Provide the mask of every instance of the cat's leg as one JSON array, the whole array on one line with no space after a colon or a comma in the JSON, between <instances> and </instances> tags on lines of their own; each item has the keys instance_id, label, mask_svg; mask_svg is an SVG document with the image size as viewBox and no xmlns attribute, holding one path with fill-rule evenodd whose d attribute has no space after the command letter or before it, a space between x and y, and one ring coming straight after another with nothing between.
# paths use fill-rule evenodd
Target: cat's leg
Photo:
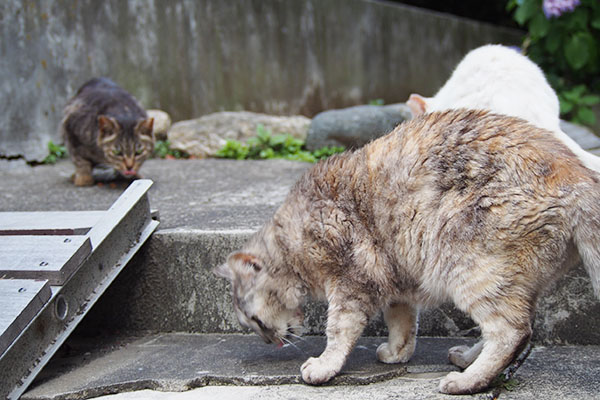
<instances>
[{"instance_id":1,"label":"cat's leg","mask_svg":"<svg viewBox=\"0 0 600 400\"><path fill-rule=\"evenodd\" d=\"M473 346L457 346L450 348L448 353L449 361L460 368L465 369L472 364L474 360L478 357L481 352L483 348L483 340L481 340Z\"/></svg>"},{"instance_id":2,"label":"cat's leg","mask_svg":"<svg viewBox=\"0 0 600 400\"><path fill-rule=\"evenodd\" d=\"M84 158L74 157L72 160L75 166L75 173L72 178L75 185L78 186L90 186L94 184L94 179L92 175L92 163Z\"/></svg>"},{"instance_id":3,"label":"cat's leg","mask_svg":"<svg viewBox=\"0 0 600 400\"><path fill-rule=\"evenodd\" d=\"M531 334L531 328L529 322L529 317L521 318L522 322L516 325L514 321L507 320L506 315L510 315L512 310L503 310L499 308L490 313L483 321L478 321L482 330L483 342L480 354L464 372L452 372L440 381L439 390L444 393L455 394L466 394L478 392L488 387L491 383L505 367L516 358L529 341Z\"/></svg>"},{"instance_id":4,"label":"cat's leg","mask_svg":"<svg viewBox=\"0 0 600 400\"><path fill-rule=\"evenodd\" d=\"M418 312L413 306L403 303L394 304L384 309L384 319L388 327L389 333L388 342L381 344L377 350L377 357L379 361L386 363L403 363L408 362L415 350Z\"/></svg>"},{"instance_id":5,"label":"cat's leg","mask_svg":"<svg viewBox=\"0 0 600 400\"><path fill-rule=\"evenodd\" d=\"M311 357L302 365L301 370L302 378L306 383L313 384L320 384L328 381L340 372L347 358L361 334L368 321L368 316L364 309L363 303L356 300L346 298L334 298L330 298L328 309L328 316L326 332L327 342L326 348L318 358Z\"/></svg>"}]
</instances>

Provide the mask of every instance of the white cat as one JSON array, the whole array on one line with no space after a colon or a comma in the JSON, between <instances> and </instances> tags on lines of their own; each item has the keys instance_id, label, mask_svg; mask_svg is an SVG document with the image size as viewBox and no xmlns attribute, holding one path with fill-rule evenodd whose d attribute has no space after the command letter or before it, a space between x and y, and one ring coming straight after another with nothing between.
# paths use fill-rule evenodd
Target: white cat
<instances>
[{"instance_id":1,"label":"white cat","mask_svg":"<svg viewBox=\"0 0 600 400\"><path fill-rule=\"evenodd\" d=\"M537 126L551 131L560 140L590 169L600 172L600 158L584 150L572 139L559 128L559 102L556 94L547 81L541 69L525 56L510 48L500 45L485 45L469 52L457 66L449 79L434 97L428 98L412 93L407 103L414 116L430 112L461 108L490 110L494 112L522 118Z\"/></svg>"}]
</instances>

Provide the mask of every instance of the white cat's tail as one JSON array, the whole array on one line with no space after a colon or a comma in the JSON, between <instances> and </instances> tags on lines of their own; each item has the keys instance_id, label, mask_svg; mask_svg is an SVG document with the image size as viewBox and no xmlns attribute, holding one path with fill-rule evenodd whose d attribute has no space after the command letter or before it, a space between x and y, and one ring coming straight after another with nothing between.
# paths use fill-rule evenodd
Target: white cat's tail
<instances>
[{"instance_id":1,"label":"white cat's tail","mask_svg":"<svg viewBox=\"0 0 600 400\"><path fill-rule=\"evenodd\" d=\"M583 262L584 266L590 277L591 281L596 297L600 299L600 204L597 200L600 196L600 184L596 184L592 186L599 189L585 194L580 197L576 216L573 220L574 226L574 241Z\"/></svg>"}]
</instances>

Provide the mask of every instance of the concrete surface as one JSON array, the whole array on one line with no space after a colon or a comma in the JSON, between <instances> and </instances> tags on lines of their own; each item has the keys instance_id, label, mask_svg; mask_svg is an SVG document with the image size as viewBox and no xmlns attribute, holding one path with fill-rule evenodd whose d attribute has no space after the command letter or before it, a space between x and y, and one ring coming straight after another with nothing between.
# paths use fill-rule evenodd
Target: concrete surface
<instances>
[{"instance_id":1,"label":"concrete surface","mask_svg":"<svg viewBox=\"0 0 600 400\"><path fill-rule=\"evenodd\" d=\"M222 110L243 110L280 114L300 114L311 116L322 110L366 103L380 97L388 103L405 101L412 91L430 95L443 84L458 61L472 48L488 43L519 44L523 32L380 1L348 0L309 1L281 0L242 1L198 0L120 0L63 2L54 1L2 0L0 4L0 98L5 99L0 105L0 156L13 157L23 155L28 160L41 160L46 154L48 140L59 141L58 128L64 105L82 84L93 76L108 76L136 96L145 107L166 110L175 122Z\"/></svg>"},{"instance_id":2,"label":"concrete surface","mask_svg":"<svg viewBox=\"0 0 600 400\"><path fill-rule=\"evenodd\" d=\"M472 344L472 340L419 337L416 353L409 363L400 365L389 365L376 362L375 350L383 338L362 337L340 375L327 385L315 387L302 384L298 369L307 357L318 355L326 344L322 337L308 337L296 343L297 347L287 346L279 349L272 345L266 345L256 335L214 335L162 334L139 338L116 338L100 342L71 340L62 356L57 357L22 398L24 400L61 399L85 399L110 393L132 392L98 398L119 400L130 399L313 399L317 398L338 399L451 399L456 397L439 394L437 390L439 379L457 368L447 363L447 348L460 344ZM511 392L500 386L491 389L486 393L463 397L478 399L596 399L599 395L600 346L535 348L510 382Z\"/></svg>"},{"instance_id":3,"label":"concrete surface","mask_svg":"<svg viewBox=\"0 0 600 400\"><path fill-rule=\"evenodd\" d=\"M347 399L372 398L443 399L450 398L437 393L438 378L452 368L446 361L445 349L458 342L474 340L469 338L420 339L417 355L407 366L386 366L375 361L374 349L384 338L363 338L341 377L330 386L311 387L297 383L299 367L307 356L319 354L324 345L323 337L313 337L281 350L263 344L258 337L234 335L216 336L214 332L241 332L232 312L228 284L212 275L210 269L224 260L226 254L237 247L269 217L283 200L290 186L311 165L284 161L245 162L222 160L149 160L141 171L155 182L150 192L151 207L161 210L160 229L141 250L82 322L81 326L26 396L31 399L58 399L87 398L125 391L158 390L118 395L115 399L138 398L291 398L306 399L320 397ZM499 389L473 398L492 398L501 391L501 398L530 399L538 398L585 399L599 398L596 392L600 367L600 304L594 299L587 275L578 268L541 300L534 329L536 341L550 343L591 343L595 346L536 348L516 376L518 384L514 393ZM73 168L67 160L53 166L28 167L20 161L0 163L0 210L67 210L106 209L119 195L128 183L122 182L77 189L68 181ZM441 334L451 336L477 335L472 323L449 305L422 313L419 335ZM322 333L325 317L323 304L311 304L307 311L307 333ZM376 317L366 334L385 335L383 324ZM165 334L174 331L187 331L195 334ZM185 393L165 393L197 388Z\"/></svg>"},{"instance_id":4,"label":"concrete surface","mask_svg":"<svg viewBox=\"0 0 600 400\"><path fill-rule=\"evenodd\" d=\"M110 333L119 331L140 334L151 332L243 333L232 310L228 283L212 274L211 269L223 261L230 252L240 247L248 237L268 219L284 199L290 187L311 164L278 160L263 161L203 160L162 160L152 159L143 166L141 173L155 182L149 193L151 207L160 211L162 225L117 278L80 326L79 331L88 334L100 331ZM68 181L74 167L67 160L52 166L29 167L17 161L0 163L0 211L67 210L107 209L128 184L123 182L85 188L76 188ZM534 326L534 340L548 344L600 344L600 302L595 298L586 273L580 266L563 279L540 300ZM425 336L475 336L479 333L473 322L450 304L423 312L420 317L419 334ZM326 313L323 303L309 303L306 309L306 334L321 334L325 331ZM380 317L375 317L369 325L364 335L386 335L386 329Z\"/></svg>"},{"instance_id":5,"label":"concrete surface","mask_svg":"<svg viewBox=\"0 0 600 400\"><path fill-rule=\"evenodd\" d=\"M269 218L283 201L292 184L311 164L278 160L267 161L245 161L211 159L205 160L170 160L150 159L143 166L140 173L154 182L150 192L151 207L160 211L161 229L240 230L256 230ZM64 160L54 165L42 165L32 168L17 161L0 163L0 211L99 210L107 209L129 184L125 181L82 188L75 187L69 180L74 168L70 161Z\"/></svg>"}]
</instances>

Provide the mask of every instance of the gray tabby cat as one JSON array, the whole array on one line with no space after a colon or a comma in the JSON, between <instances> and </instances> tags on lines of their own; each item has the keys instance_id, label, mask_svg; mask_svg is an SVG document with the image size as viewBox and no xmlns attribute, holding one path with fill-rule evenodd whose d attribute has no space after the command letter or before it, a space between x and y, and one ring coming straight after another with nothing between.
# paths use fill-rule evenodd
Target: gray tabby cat
<instances>
[{"instance_id":1,"label":"gray tabby cat","mask_svg":"<svg viewBox=\"0 0 600 400\"><path fill-rule=\"evenodd\" d=\"M63 138L75 167L74 184L78 186L94 185L92 170L95 165L109 165L126 178L140 178L138 171L142 164L152 153L154 148L153 119L147 117L146 113L133 96L107 78L94 78L83 85L65 107L61 128Z\"/></svg>"},{"instance_id":2,"label":"gray tabby cat","mask_svg":"<svg viewBox=\"0 0 600 400\"><path fill-rule=\"evenodd\" d=\"M451 301L481 326L482 342L471 348L459 347L450 349L450 360L466 370L449 373L438 386L443 393L461 394L482 391L520 352L532 336L531 320L539 294L553 281L582 260L598 295L600 291L600 184L598 174L584 167L579 159L549 132L515 118L479 111L453 110L423 115L399 126L391 133L353 152L345 152L318 164L301 177L274 216L241 250L230 255L226 263L214 269L214 273L231 281L234 307L241 324L256 331L265 341L280 344L302 324L302 305L307 294L328 301L327 346L319 358L309 358L301 367L303 381L320 385L338 374L369 319L382 309L390 338L376 350L378 359L387 363L407 362L415 351L418 309Z\"/></svg>"}]
</instances>

